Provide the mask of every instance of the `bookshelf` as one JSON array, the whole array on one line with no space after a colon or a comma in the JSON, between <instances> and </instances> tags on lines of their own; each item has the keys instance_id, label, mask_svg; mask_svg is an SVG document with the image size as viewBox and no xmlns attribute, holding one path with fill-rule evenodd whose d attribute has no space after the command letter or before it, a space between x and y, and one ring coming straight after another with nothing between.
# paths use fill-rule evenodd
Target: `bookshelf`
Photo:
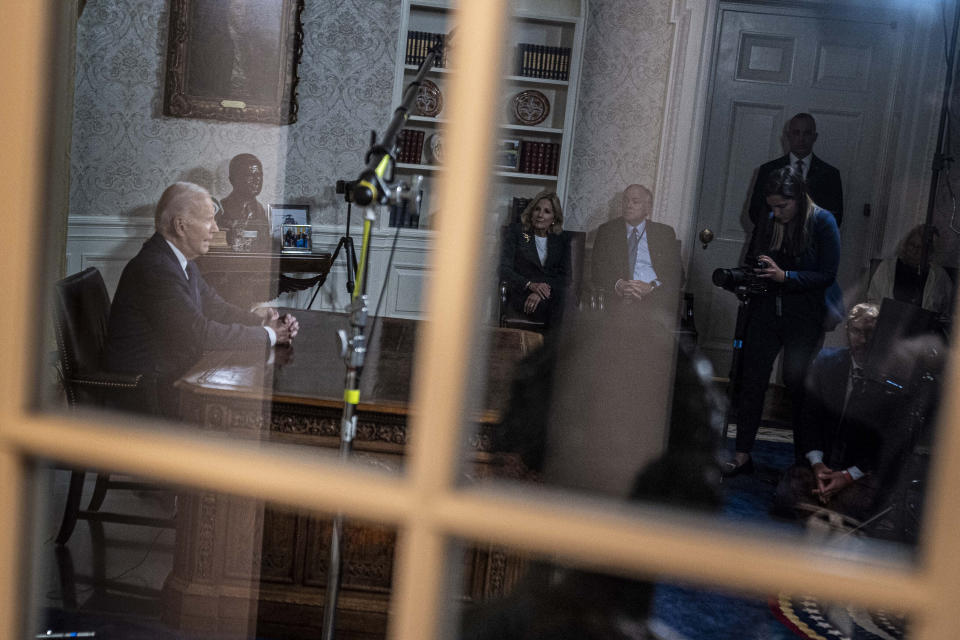
<instances>
[{"instance_id":1,"label":"bookshelf","mask_svg":"<svg viewBox=\"0 0 960 640\"><path fill-rule=\"evenodd\" d=\"M500 223L507 222L513 197L528 198L547 188L555 190L564 204L568 180L575 111L578 93L587 0L513 0L510 32L504 50L505 74L502 84L497 160L493 169L496 180L492 204ZM403 0L393 96L395 105L417 70L417 56L424 51L430 34L448 33L451 3L441 0ZM446 121L442 107L435 116L411 115L405 128L422 133L422 148L400 149L396 172L402 176L418 174L424 175L424 192L419 227L429 229L436 211L430 197L443 170L442 160L437 160L431 148ZM444 94L452 69L441 67L430 71L426 77ZM520 92L527 92L522 100L526 122L515 116L514 101Z\"/></svg>"}]
</instances>

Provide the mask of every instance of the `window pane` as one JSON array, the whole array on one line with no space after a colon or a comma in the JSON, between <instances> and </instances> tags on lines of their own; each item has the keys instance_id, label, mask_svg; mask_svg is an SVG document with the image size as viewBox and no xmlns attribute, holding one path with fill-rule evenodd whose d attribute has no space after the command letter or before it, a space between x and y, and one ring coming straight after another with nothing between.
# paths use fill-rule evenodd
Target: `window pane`
<instances>
[{"instance_id":1,"label":"window pane","mask_svg":"<svg viewBox=\"0 0 960 640\"><path fill-rule=\"evenodd\" d=\"M898 542L912 547L922 538L922 517L943 376L949 351L941 321L920 309L888 300L880 307L859 305L837 331L851 347L823 349L809 367L803 404L794 430L787 394L771 383L762 424L745 467L735 474L725 464L737 443L737 402L730 408L725 379L720 381L680 318L671 330L629 311L569 307L561 329L546 334L543 345L514 368L507 406L498 423L487 428L489 439L479 439L493 455L493 476L620 500L639 499L716 514L721 520L755 524L766 536L777 532L798 534L820 527L845 535L816 537L815 544L831 544L851 536ZM851 373L851 349L864 365ZM502 340L516 330L499 329ZM864 348L864 330L871 341Z\"/></svg>"},{"instance_id":2,"label":"window pane","mask_svg":"<svg viewBox=\"0 0 960 640\"><path fill-rule=\"evenodd\" d=\"M81 481L81 516L71 534L61 527L74 472L55 465L39 473L45 483L46 514L34 536L38 546L32 633L90 632L115 638L226 637L320 637L332 558L330 554L332 515L309 513L236 496L157 484L121 474L109 474L110 481L137 481L145 484L131 488L110 486L99 509L89 505L100 475L89 471ZM396 528L385 524L351 519L342 521L339 598L336 623L339 637L384 637L391 596ZM141 518L137 524L118 523L110 514Z\"/></svg>"},{"instance_id":3,"label":"window pane","mask_svg":"<svg viewBox=\"0 0 960 640\"><path fill-rule=\"evenodd\" d=\"M552 109L545 120L517 127L518 114L508 108L502 129L518 131L520 163L528 170L498 171L487 224L501 301L493 319L500 337L519 331L542 335L544 345L513 370L507 409L470 441L492 455L494 476L611 498L648 500L715 515L717 521L749 522L759 535L798 534L820 525L851 536L900 543L912 551L922 537L922 518L941 389L948 360L955 256L946 195L933 215L939 231L923 231L924 212L917 211L908 225L866 186L887 185L872 151L873 136L851 126L844 113L897 130L891 112L876 107L907 79L905 67L888 76L900 43L928 28L923 11L892 12L907 21L894 29L873 14L811 15L789 10L759 13L724 7L719 13L717 66L702 140L705 172L679 180L670 154L687 157L683 133L671 129L677 68L660 58L673 33L667 7L648 6L623 13L592 2L584 22L515 16L508 45L515 74L504 81L502 101L514 106L518 83L534 83ZM583 62L561 83L542 75L554 49L570 46ZM911 105L937 99L941 77L933 72L909 89ZM928 175L913 189L900 182L883 187L889 202L909 192L922 202L929 186ZM789 153L798 153L813 166L781 168ZM563 108L577 111L572 126L551 119ZM512 156L511 142L499 141L497 163ZM556 182L548 159L555 143L559 148ZM811 82L832 106L810 101ZM811 544L832 545L840 538L823 536ZM667 102L666 112L640 107ZM803 33L803 38L773 38L784 33ZM885 219L870 216L882 205ZM919 264L922 251L932 266Z\"/></svg>"},{"instance_id":4,"label":"window pane","mask_svg":"<svg viewBox=\"0 0 960 640\"><path fill-rule=\"evenodd\" d=\"M424 101L442 108L449 68L429 73L439 93L421 98L398 141L395 171L386 171L380 191L403 184L402 198L370 209L359 205L354 189L364 167L372 129L381 144L405 87L415 79L418 63L448 28L448 12L435 8L421 12L401 34L401 3L233 2L144 3L122 0L84 5L76 22L76 71L63 91L74 104L57 124L67 133L53 144L70 165L50 188L68 202L50 230L61 229L65 243L51 258L50 283L95 268L69 291L52 290L51 331L64 340L57 358L53 339L43 347L62 375L62 390L47 379L44 408L72 407L130 411L244 438L337 447L349 370L338 345L338 331L361 335L348 350L351 369L362 370L348 398L357 404L356 449L400 452L404 443L413 355L422 312L442 156L438 142L447 112L432 112ZM358 289L367 294L367 312L351 319L351 298ZM282 315L272 336L259 326L268 306ZM369 263L362 265L364 224L370 211ZM288 346L285 314L297 319L300 331ZM166 210L157 236L157 208ZM182 268L171 244L190 265Z\"/></svg>"},{"instance_id":5,"label":"window pane","mask_svg":"<svg viewBox=\"0 0 960 640\"><path fill-rule=\"evenodd\" d=\"M909 638L909 620L899 612L869 609L808 596L792 596L787 593L773 593L765 595L741 594L689 584L676 583L664 578L629 577L585 570L542 558L525 557L524 569L507 595L481 603L468 603L461 610L460 637L464 639L563 638L596 638L732 640L736 639L789 640L796 638Z\"/></svg>"}]
</instances>

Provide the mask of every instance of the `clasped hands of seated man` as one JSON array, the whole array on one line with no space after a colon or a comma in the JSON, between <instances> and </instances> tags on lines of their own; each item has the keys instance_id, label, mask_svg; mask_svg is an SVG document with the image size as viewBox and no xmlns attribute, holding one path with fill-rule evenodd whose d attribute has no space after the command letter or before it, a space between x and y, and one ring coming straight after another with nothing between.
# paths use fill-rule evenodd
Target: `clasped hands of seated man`
<instances>
[{"instance_id":1,"label":"clasped hands of seated man","mask_svg":"<svg viewBox=\"0 0 960 640\"><path fill-rule=\"evenodd\" d=\"M278 345L289 345L297 334L299 329L299 324L297 320L293 315L289 314L280 315L275 308L269 307L263 307L255 310L256 314L263 318L263 324L269 327L275 331Z\"/></svg>"},{"instance_id":2,"label":"clasped hands of seated man","mask_svg":"<svg viewBox=\"0 0 960 640\"><path fill-rule=\"evenodd\" d=\"M811 466L817 483L817 488L812 491L814 495L819 496L821 504L827 504L831 498L837 493L855 482L850 473L845 470L837 471L832 470L821 461Z\"/></svg>"},{"instance_id":3,"label":"clasped hands of seated man","mask_svg":"<svg viewBox=\"0 0 960 640\"><path fill-rule=\"evenodd\" d=\"M542 300L550 299L551 293L551 289L550 285L544 282L528 282L526 288L531 292L527 297L524 303L524 312L531 315L536 309Z\"/></svg>"},{"instance_id":4,"label":"clasped hands of seated man","mask_svg":"<svg viewBox=\"0 0 960 640\"><path fill-rule=\"evenodd\" d=\"M648 295L658 287L652 282L646 282L638 280L630 280L618 279L614 288L616 293L628 303L642 300L644 296Z\"/></svg>"}]
</instances>

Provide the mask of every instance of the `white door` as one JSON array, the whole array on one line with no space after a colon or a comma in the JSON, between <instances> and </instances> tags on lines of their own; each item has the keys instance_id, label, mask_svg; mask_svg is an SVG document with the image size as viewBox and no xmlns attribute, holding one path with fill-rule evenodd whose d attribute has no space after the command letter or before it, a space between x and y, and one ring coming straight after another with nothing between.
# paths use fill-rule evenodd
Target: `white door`
<instances>
[{"instance_id":1,"label":"white door","mask_svg":"<svg viewBox=\"0 0 960 640\"><path fill-rule=\"evenodd\" d=\"M845 209L841 227L842 245L839 281L851 303L864 259L871 219L863 214L878 187L882 136L890 107L899 34L896 23L819 17L790 13L791 9L752 9L741 6L722 7L718 21L718 45L708 123L697 229L710 228L716 237L705 250L698 244L693 248L688 289L694 292L700 342L721 375L727 374L737 308L735 295L713 286L710 276L715 268L738 266L752 227L746 212L756 167L787 152L782 140L784 122L797 112L809 112L815 117L819 136L813 153L839 169L843 185Z\"/></svg>"}]
</instances>

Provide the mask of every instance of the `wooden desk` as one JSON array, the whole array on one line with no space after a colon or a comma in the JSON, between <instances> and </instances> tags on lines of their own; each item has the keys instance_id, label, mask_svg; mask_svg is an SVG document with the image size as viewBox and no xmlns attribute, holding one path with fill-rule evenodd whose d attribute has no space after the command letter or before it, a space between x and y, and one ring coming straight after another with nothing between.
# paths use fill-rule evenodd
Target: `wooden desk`
<instances>
[{"instance_id":1,"label":"wooden desk","mask_svg":"<svg viewBox=\"0 0 960 640\"><path fill-rule=\"evenodd\" d=\"M272 300L282 293L301 290L314 286L322 286L330 269L332 257L330 253L294 254L246 253L223 249L214 249L196 259L196 263L208 283L226 300L243 307L248 307L254 303ZM292 277L286 274L312 274L312 277L302 278Z\"/></svg>"},{"instance_id":2,"label":"wooden desk","mask_svg":"<svg viewBox=\"0 0 960 640\"><path fill-rule=\"evenodd\" d=\"M310 638L320 637L328 552L329 520L220 494L202 493L183 496L179 503L175 566L164 587L164 619L168 624L195 631ZM302 329L290 354L280 347L271 366L247 354L210 353L180 381L185 419L207 429L242 437L333 448L338 447L344 365L336 350L336 328L349 328L346 315L296 311ZM357 433L354 445L356 462L399 471L407 438L406 419L414 348L419 322L382 317L369 350L362 378ZM342 589L338 607L338 638L379 638L384 636L392 577L395 532L392 528L348 522L345 532ZM513 364L543 342L538 333L494 328L487 367L488 375L482 415L475 416L477 431L472 437L470 474L482 477L490 474L490 431L508 400ZM497 549L470 549L465 555L465 598L473 601L501 594L511 587L522 568L520 560Z\"/></svg>"}]
</instances>

